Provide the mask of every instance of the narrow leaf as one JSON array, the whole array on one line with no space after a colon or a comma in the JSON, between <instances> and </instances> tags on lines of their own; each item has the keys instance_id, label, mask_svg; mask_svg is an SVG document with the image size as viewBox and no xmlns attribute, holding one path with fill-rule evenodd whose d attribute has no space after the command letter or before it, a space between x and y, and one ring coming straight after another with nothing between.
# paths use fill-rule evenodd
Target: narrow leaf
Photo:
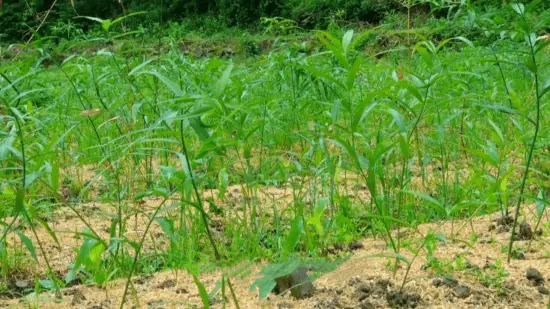
<instances>
[{"instance_id":1,"label":"narrow leaf","mask_svg":"<svg viewBox=\"0 0 550 309\"><path fill-rule=\"evenodd\" d=\"M32 240L19 231L18 230L17 234L35 261L38 262L38 260L35 247L34 246Z\"/></svg>"}]
</instances>

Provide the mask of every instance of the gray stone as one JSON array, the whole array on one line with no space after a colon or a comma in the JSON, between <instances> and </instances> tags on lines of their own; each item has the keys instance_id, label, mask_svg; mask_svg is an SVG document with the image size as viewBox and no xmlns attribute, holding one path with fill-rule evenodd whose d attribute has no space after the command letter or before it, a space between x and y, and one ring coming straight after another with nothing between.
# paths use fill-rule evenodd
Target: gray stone
<instances>
[{"instance_id":1,"label":"gray stone","mask_svg":"<svg viewBox=\"0 0 550 309\"><path fill-rule=\"evenodd\" d=\"M303 298L308 297L312 295L314 291L314 287L312 283L307 274L307 267L298 267L293 273L289 275L276 278L276 285L275 289L278 293L282 293L290 289L292 296L296 298Z\"/></svg>"},{"instance_id":2,"label":"gray stone","mask_svg":"<svg viewBox=\"0 0 550 309\"><path fill-rule=\"evenodd\" d=\"M470 288L468 286L464 285L457 285L457 286L453 288L453 292L457 298L466 298L470 296L471 292Z\"/></svg>"},{"instance_id":3,"label":"gray stone","mask_svg":"<svg viewBox=\"0 0 550 309\"><path fill-rule=\"evenodd\" d=\"M544 279L541 273L536 269L531 267L532 268L527 269L526 274L526 278L530 281L534 282L535 283L540 283L544 282Z\"/></svg>"}]
</instances>

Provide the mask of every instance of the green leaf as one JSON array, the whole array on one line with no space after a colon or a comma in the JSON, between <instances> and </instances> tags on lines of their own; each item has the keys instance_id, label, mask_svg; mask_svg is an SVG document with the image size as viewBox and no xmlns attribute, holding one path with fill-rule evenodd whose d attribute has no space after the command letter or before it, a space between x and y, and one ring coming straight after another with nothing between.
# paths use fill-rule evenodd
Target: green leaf
<instances>
[{"instance_id":1,"label":"green leaf","mask_svg":"<svg viewBox=\"0 0 550 309\"><path fill-rule=\"evenodd\" d=\"M426 48L419 46L415 48L415 51L420 55L422 59L430 68L433 67L433 61L432 56L428 51Z\"/></svg>"},{"instance_id":2,"label":"green leaf","mask_svg":"<svg viewBox=\"0 0 550 309\"><path fill-rule=\"evenodd\" d=\"M142 73L145 74L149 74L155 76L162 82L173 92L175 96L180 97L184 96L184 92L180 89L178 85L160 73L155 71L149 71Z\"/></svg>"},{"instance_id":3,"label":"green leaf","mask_svg":"<svg viewBox=\"0 0 550 309\"><path fill-rule=\"evenodd\" d=\"M252 292L257 286L259 289L259 296L261 300L268 296L271 291L275 288L276 284L276 279L283 276L286 276L292 273L301 265L301 260L294 258L290 258L285 261L281 263L270 264L262 268L260 273L261 277L255 280L253 284L249 287Z\"/></svg>"},{"instance_id":4,"label":"green leaf","mask_svg":"<svg viewBox=\"0 0 550 309\"><path fill-rule=\"evenodd\" d=\"M170 239L173 245L177 241L174 228L174 224L172 220L165 218L155 218L155 220L161 227L161 228L166 235L169 236Z\"/></svg>"},{"instance_id":5,"label":"green leaf","mask_svg":"<svg viewBox=\"0 0 550 309\"><path fill-rule=\"evenodd\" d=\"M195 132L199 138L199 140L203 141L207 140L210 136L209 131L208 133L207 127L198 116L193 118L189 119L189 124Z\"/></svg>"},{"instance_id":6,"label":"green leaf","mask_svg":"<svg viewBox=\"0 0 550 309\"><path fill-rule=\"evenodd\" d=\"M77 254L76 260L73 267L69 272L66 277L66 282L67 284L74 280L79 272L81 266L85 261L88 257L91 249L97 242L95 239L87 238L86 238L80 248L80 249Z\"/></svg>"},{"instance_id":7,"label":"green leaf","mask_svg":"<svg viewBox=\"0 0 550 309\"><path fill-rule=\"evenodd\" d=\"M337 59L342 67L349 68L350 66L342 46L340 45L341 43L337 40L329 33L325 31L317 31L317 36L319 40L324 44L326 48L330 50Z\"/></svg>"},{"instance_id":8,"label":"green leaf","mask_svg":"<svg viewBox=\"0 0 550 309\"><path fill-rule=\"evenodd\" d=\"M227 172L226 168L223 168L219 171L218 176L218 198L222 199L226 196L225 195L229 182L229 176Z\"/></svg>"},{"instance_id":9,"label":"green leaf","mask_svg":"<svg viewBox=\"0 0 550 309\"><path fill-rule=\"evenodd\" d=\"M351 41L353 37L354 31L352 30L348 30L344 35L342 39L342 47L345 55L346 54L348 53L348 49L350 45Z\"/></svg>"},{"instance_id":10,"label":"green leaf","mask_svg":"<svg viewBox=\"0 0 550 309\"><path fill-rule=\"evenodd\" d=\"M358 56L353 65L348 72L347 78L346 79L346 83L347 89L351 91L353 87L358 73L362 63L362 58Z\"/></svg>"},{"instance_id":11,"label":"green leaf","mask_svg":"<svg viewBox=\"0 0 550 309\"><path fill-rule=\"evenodd\" d=\"M17 234L35 261L38 262L38 260L35 248L33 244L32 240L19 231L18 230Z\"/></svg>"},{"instance_id":12,"label":"green leaf","mask_svg":"<svg viewBox=\"0 0 550 309\"><path fill-rule=\"evenodd\" d=\"M285 253L289 254L293 252L300 239L303 232L303 228L302 219L300 216L296 216L292 224L291 229L285 240L285 242L283 248Z\"/></svg>"},{"instance_id":13,"label":"green leaf","mask_svg":"<svg viewBox=\"0 0 550 309\"><path fill-rule=\"evenodd\" d=\"M524 15L525 13L525 8L523 4L521 3L514 3L513 2L512 7L519 15Z\"/></svg>"},{"instance_id":14,"label":"green leaf","mask_svg":"<svg viewBox=\"0 0 550 309\"><path fill-rule=\"evenodd\" d=\"M539 94L539 98L542 98L544 95L550 91L550 77L548 77L542 85L542 86L541 90Z\"/></svg>"},{"instance_id":15,"label":"green leaf","mask_svg":"<svg viewBox=\"0 0 550 309\"><path fill-rule=\"evenodd\" d=\"M415 191L407 191L405 190L402 192L416 196L423 199L425 201L430 205L435 206L435 208L436 210L445 212L445 207L438 201L432 197L424 193Z\"/></svg>"},{"instance_id":16,"label":"green leaf","mask_svg":"<svg viewBox=\"0 0 550 309\"><path fill-rule=\"evenodd\" d=\"M37 216L33 219L36 221L40 223L45 229L55 242L59 249L61 247L56 235L54 231L49 227L48 223Z\"/></svg>"},{"instance_id":17,"label":"green leaf","mask_svg":"<svg viewBox=\"0 0 550 309\"><path fill-rule=\"evenodd\" d=\"M535 201L536 205L537 214L540 218L543 215L548 204L548 203L546 200L545 194L544 194L543 190L540 190Z\"/></svg>"},{"instance_id":18,"label":"green leaf","mask_svg":"<svg viewBox=\"0 0 550 309\"><path fill-rule=\"evenodd\" d=\"M50 185L53 191L57 193L59 190L59 174L60 170L58 161L56 160L52 163L52 167L50 175Z\"/></svg>"},{"instance_id":19,"label":"green leaf","mask_svg":"<svg viewBox=\"0 0 550 309\"><path fill-rule=\"evenodd\" d=\"M200 281L196 275L193 275L193 280L199 291L199 295L200 295L203 306L203 309L209 309L210 307L210 303L208 294L204 286Z\"/></svg>"},{"instance_id":20,"label":"green leaf","mask_svg":"<svg viewBox=\"0 0 550 309\"><path fill-rule=\"evenodd\" d=\"M400 133L406 133L407 131L404 120L403 116L396 110L394 109L390 109L387 111L391 114L395 121L398 127Z\"/></svg>"},{"instance_id":21,"label":"green leaf","mask_svg":"<svg viewBox=\"0 0 550 309\"><path fill-rule=\"evenodd\" d=\"M399 261L407 263L405 264L410 264L410 263L409 259L405 256L399 253L382 253L384 254L379 254L366 256L366 258L382 258L380 257L387 258L394 258L398 260Z\"/></svg>"},{"instance_id":22,"label":"green leaf","mask_svg":"<svg viewBox=\"0 0 550 309\"><path fill-rule=\"evenodd\" d=\"M213 94L214 99L219 99L223 93L229 83L230 79L230 76L233 68L233 64L229 64L222 74L219 80L216 82Z\"/></svg>"},{"instance_id":23,"label":"green leaf","mask_svg":"<svg viewBox=\"0 0 550 309\"><path fill-rule=\"evenodd\" d=\"M23 210L24 206L25 190L23 187L19 187L17 191L16 196L14 211L14 216L16 216Z\"/></svg>"},{"instance_id":24,"label":"green leaf","mask_svg":"<svg viewBox=\"0 0 550 309\"><path fill-rule=\"evenodd\" d=\"M148 13L144 11L140 11L138 12L134 12L127 15L123 16L117 18L112 21L112 24L115 24L120 22L127 18L138 15L142 15Z\"/></svg>"}]
</instances>

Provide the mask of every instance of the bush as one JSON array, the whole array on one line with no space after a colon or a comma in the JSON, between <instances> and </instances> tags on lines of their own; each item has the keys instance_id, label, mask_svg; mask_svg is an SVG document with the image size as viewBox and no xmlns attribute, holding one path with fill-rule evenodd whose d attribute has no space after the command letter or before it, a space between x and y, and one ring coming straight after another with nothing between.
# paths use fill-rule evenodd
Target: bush
<instances>
[{"instance_id":1,"label":"bush","mask_svg":"<svg viewBox=\"0 0 550 309\"><path fill-rule=\"evenodd\" d=\"M400 9L399 5L396 1L380 0L316 0L314 1L307 1L291 2L289 8L291 12L290 17L298 22L301 27L308 28L326 28L330 22L332 17L336 15L341 19L351 22L358 22L377 23L382 20L385 14Z\"/></svg>"}]
</instances>

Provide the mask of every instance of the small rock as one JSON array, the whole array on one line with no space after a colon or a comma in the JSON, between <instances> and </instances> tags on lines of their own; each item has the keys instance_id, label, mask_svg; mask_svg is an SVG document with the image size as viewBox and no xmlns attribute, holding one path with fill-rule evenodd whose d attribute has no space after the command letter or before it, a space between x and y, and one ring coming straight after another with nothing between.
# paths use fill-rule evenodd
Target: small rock
<instances>
[{"instance_id":1,"label":"small rock","mask_svg":"<svg viewBox=\"0 0 550 309\"><path fill-rule=\"evenodd\" d=\"M525 260L526 258L525 254L522 250L520 253L519 251L518 259L521 260Z\"/></svg>"},{"instance_id":2,"label":"small rock","mask_svg":"<svg viewBox=\"0 0 550 309\"><path fill-rule=\"evenodd\" d=\"M471 291L469 287L465 285L458 285L453 288L453 292L457 298L466 298L471 295Z\"/></svg>"},{"instance_id":3,"label":"small rock","mask_svg":"<svg viewBox=\"0 0 550 309\"><path fill-rule=\"evenodd\" d=\"M178 288L176 291L177 294L186 294L190 292L185 288Z\"/></svg>"},{"instance_id":4,"label":"small rock","mask_svg":"<svg viewBox=\"0 0 550 309\"><path fill-rule=\"evenodd\" d=\"M548 295L550 292L545 286L541 285L537 287L539 288L538 289L539 293L546 295Z\"/></svg>"},{"instance_id":5,"label":"small rock","mask_svg":"<svg viewBox=\"0 0 550 309\"><path fill-rule=\"evenodd\" d=\"M275 289L278 293L282 293L290 289L292 296L296 298L304 298L313 295L314 287L312 283L307 274L307 268L303 267L298 267L292 274L285 276L280 277L275 279L276 283Z\"/></svg>"},{"instance_id":6,"label":"small rock","mask_svg":"<svg viewBox=\"0 0 550 309\"><path fill-rule=\"evenodd\" d=\"M526 277L528 280L538 284L544 282L544 278L543 278L541 273L536 269L531 267L532 268L528 268L526 272Z\"/></svg>"},{"instance_id":7,"label":"small rock","mask_svg":"<svg viewBox=\"0 0 550 309\"><path fill-rule=\"evenodd\" d=\"M362 243L357 241L355 241L350 243L349 243L348 247L350 251L353 251L361 249L364 247Z\"/></svg>"},{"instance_id":8,"label":"small rock","mask_svg":"<svg viewBox=\"0 0 550 309\"><path fill-rule=\"evenodd\" d=\"M15 283L15 285L17 288L24 289L28 287L28 282L24 280L16 280Z\"/></svg>"}]
</instances>

